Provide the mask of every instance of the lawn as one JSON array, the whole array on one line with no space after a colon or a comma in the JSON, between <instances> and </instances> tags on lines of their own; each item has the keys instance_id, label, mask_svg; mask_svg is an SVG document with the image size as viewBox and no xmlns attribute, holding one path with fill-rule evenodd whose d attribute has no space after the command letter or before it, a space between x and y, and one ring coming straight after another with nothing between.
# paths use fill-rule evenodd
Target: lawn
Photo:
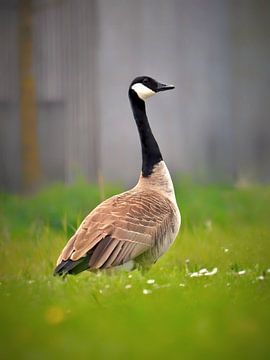
<instances>
[{"instance_id":1,"label":"lawn","mask_svg":"<svg viewBox=\"0 0 270 360\"><path fill-rule=\"evenodd\" d=\"M99 201L98 189L81 181L70 187L55 185L30 198L26 198L4 194L0 194L0 242L1 254L0 277L0 318L1 322L0 359L147 359L270 359L270 187L236 188L232 186L202 186L181 180L176 187L177 198L182 214L182 225L179 237L164 257L145 274L139 272L85 273L63 280L52 276L54 265L60 250L82 219ZM118 187L106 187L107 196L119 191ZM210 274L203 275L205 267Z\"/></svg>"}]
</instances>

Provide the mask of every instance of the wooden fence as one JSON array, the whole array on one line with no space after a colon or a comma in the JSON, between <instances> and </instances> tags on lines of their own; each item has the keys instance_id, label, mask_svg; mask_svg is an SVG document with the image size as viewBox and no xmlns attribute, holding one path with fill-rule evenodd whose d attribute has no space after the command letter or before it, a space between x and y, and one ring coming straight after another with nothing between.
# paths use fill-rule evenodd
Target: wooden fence
<instances>
[{"instance_id":1,"label":"wooden fence","mask_svg":"<svg viewBox=\"0 0 270 360\"><path fill-rule=\"evenodd\" d=\"M38 167L39 176L32 175L43 182L61 181L70 182L80 174L92 181L96 181L98 173L102 173L106 181L120 181L129 185L135 182L140 168L139 140L128 103L127 88L131 79L139 74L148 74L159 79L176 85L176 91L159 95L149 101L148 110L150 121L167 163L173 174L189 174L201 180L235 181L244 179L250 181L270 181L269 157L270 153L270 104L269 100L270 66L270 2L259 0L136 0L38 0L0 1L0 187L12 191L21 190L31 166ZM22 16L21 5L31 2L32 36L32 73L35 91L32 95L36 109L36 131L31 124L31 131L23 131L29 117L23 113L22 100L23 93L29 101L29 89L23 87L22 74L22 41L27 41L22 35ZM32 139L36 133L37 149L23 145ZM36 161L26 156L24 151L34 152L38 155ZM27 167L28 161L33 161L32 165Z\"/></svg>"}]
</instances>

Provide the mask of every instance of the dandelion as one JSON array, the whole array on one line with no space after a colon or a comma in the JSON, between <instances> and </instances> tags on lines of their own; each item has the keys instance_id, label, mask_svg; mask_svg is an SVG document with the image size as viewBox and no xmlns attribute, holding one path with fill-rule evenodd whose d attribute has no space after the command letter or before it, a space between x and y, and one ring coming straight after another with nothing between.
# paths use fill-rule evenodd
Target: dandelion
<instances>
[{"instance_id":1,"label":"dandelion","mask_svg":"<svg viewBox=\"0 0 270 360\"><path fill-rule=\"evenodd\" d=\"M152 293L152 291L148 289L143 289L143 293L144 295L148 295Z\"/></svg>"},{"instance_id":2,"label":"dandelion","mask_svg":"<svg viewBox=\"0 0 270 360\"><path fill-rule=\"evenodd\" d=\"M147 282L147 284L154 284L155 282L155 280L153 279L148 279Z\"/></svg>"}]
</instances>

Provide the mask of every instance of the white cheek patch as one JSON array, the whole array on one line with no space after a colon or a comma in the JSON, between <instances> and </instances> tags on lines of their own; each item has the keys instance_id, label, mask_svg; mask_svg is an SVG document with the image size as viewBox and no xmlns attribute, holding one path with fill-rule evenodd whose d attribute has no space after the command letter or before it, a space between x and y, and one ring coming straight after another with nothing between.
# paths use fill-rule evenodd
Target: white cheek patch
<instances>
[{"instance_id":1,"label":"white cheek patch","mask_svg":"<svg viewBox=\"0 0 270 360\"><path fill-rule=\"evenodd\" d=\"M130 88L133 89L142 100L145 100L150 97L154 95L155 93L154 91L144 85L140 83L136 83Z\"/></svg>"}]
</instances>

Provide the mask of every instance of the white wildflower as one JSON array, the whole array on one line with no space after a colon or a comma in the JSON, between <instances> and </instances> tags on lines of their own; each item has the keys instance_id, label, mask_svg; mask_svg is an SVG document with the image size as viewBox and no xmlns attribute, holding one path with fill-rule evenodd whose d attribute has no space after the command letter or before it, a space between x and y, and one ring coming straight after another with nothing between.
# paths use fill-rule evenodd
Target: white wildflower
<instances>
[{"instance_id":1,"label":"white wildflower","mask_svg":"<svg viewBox=\"0 0 270 360\"><path fill-rule=\"evenodd\" d=\"M199 270L199 274L205 275L204 274L208 273L208 270L205 268L203 268Z\"/></svg>"},{"instance_id":2,"label":"white wildflower","mask_svg":"<svg viewBox=\"0 0 270 360\"><path fill-rule=\"evenodd\" d=\"M126 286L125 284L125 289L129 289L133 287L132 286L131 284L127 284Z\"/></svg>"},{"instance_id":3,"label":"white wildflower","mask_svg":"<svg viewBox=\"0 0 270 360\"><path fill-rule=\"evenodd\" d=\"M192 277L210 276L215 275L217 273L218 269L218 268L214 267L216 268L213 268L213 270L209 272L206 268L203 268L201 269L197 272L189 273L189 276Z\"/></svg>"},{"instance_id":4,"label":"white wildflower","mask_svg":"<svg viewBox=\"0 0 270 360\"><path fill-rule=\"evenodd\" d=\"M211 276L215 275L218 271L218 268L216 267L214 268L213 269L213 270L204 274L206 276Z\"/></svg>"},{"instance_id":5,"label":"white wildflower","mask_svg":"<svg viewBox=\"0 0 270 360\"><path fill-rule=\"evenodd\" d=\"M147 282L147 284L154 284L155 282L155 280L153 279L148 279Z\"/></svg>"},{"instance_id":6,"label":"white wildflower","mask_svg":"<svg viewBox=\"0 0 270 360\"><path fill-rule=\"evenodd\" d=\"M181 287L185 287L185 284L184 283L180 283L179 286Z\"/></svg>"},{"instance_id":7,"label":"white wildflower","mask_svg":"<svg viewBox=\"0 0 270 360\"><path fill-rule=\"evenodd\" d=\"M230 251L229 250L228 248L224 248L224 252L226 253Z\"/></svg>"},{"instance_id":8,"label":"white wildflower","mask_svg":"<svg viewBox=\"0 0 270 360\"><path fill-rule=\"evenodd\" d=\"M258 280L264 280L264 276L261 275L256 278Z\"/></svg>"},{"instance_id":9,"label":"white wildflower","mask_svg":"<svg viewBox=\"0 0 270 360\"><path fill-rule=\"evenodd\" d=\"M269 268L265 271L268 273L270 273L270 268Z\"/></svg>"},{"instance_id":10,"label":"white wildflower","mask_svg":"<svg viewBox=\"0 0 270 360\"><path fill-rule=\"evenodd\" d=\"M144 295L148 295L152 293L152 291L148 289L143 289L143 293Z\"/></svg>"},{"instance_id":11,"label":"white wildflower","mask_svg":"<svg viewBox=\"0 0 270 360\"><path fill-rule=\"evenodd\" d=\"M239 276L246 274L246 270L240 270L242 271L238 271L238 275L241 275Z\"/></svg>"},{"instance_id":12,"label":"white wildflower","mask_svg":"<svg viewBox=\"0 0 270 360\"><path fill-rule=\"evenodd\" d=\"M200 274L198 273L200 272L194 272L189 274L191 278L192 277L199 277L204 275Z\"/></svg>"},{"instance_id":13,"label":"white wildflower","mask_svg":"<svg viewBox=\"0 0 270 360\"><path fill-rule=\"evenodd\" d=\"M132 278L132 274L130 274L129 273L128 278Z\"/></svg>"}]
</instances>

